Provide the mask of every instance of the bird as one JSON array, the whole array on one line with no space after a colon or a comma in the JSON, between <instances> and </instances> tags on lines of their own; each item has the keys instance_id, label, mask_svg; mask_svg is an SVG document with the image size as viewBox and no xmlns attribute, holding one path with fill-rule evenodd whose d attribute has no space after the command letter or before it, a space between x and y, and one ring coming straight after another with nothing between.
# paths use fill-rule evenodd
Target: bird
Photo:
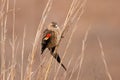
<instances>
[{"instance_id":1,"label":"bird","mask_svg":"<svg viewBox=\"0 0 120 80\"><path fill-rule=\"evenodd\" d=\"M47 49L48 49L53 57L56 59L59 64L62 64L60 65L64 68L65 72L67 70L63 63L61 63L61 59L58 53L57 54L57 50L56 52L55 50L59 43L61 36L60 28L59 27L56 22L51 22L43 32L41 46L42 46L41 49L41 54L43 54L46 48Z\"/></svg>"}]
</instances>

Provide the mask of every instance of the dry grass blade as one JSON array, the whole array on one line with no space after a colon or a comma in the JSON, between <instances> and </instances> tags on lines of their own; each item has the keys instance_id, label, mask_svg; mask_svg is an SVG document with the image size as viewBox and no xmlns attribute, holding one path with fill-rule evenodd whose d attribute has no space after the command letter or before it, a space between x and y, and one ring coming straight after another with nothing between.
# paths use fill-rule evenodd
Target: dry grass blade
<instances>
[{"instance_id":1,"label":"dry grass blade","mask_svg":"<svg viewBox=\"0 0 120 80\"><path fill-rule=\"evenodd\" d=\"M77 61L76 61L75 66L76 66L76 68L75 67L73 67L72 72L68 80L71 80L72 76L76 68L77 68L77 66L79 67L80 65L82 65L82 63L84 58L84 51L85 51L85 47L86 46L85 44L87 40L88 32L89 32L89 27L88 30L86 32L82 43L82 51L81 51L81 55L78 57ZM80 67L78 72L78 75L80 71ZM80 62L80 64L78 64ZM78 65L77 65L78 64ZM77 65L77 66L76 65ZM77 77L78 77L78 76Z\"/></svg>"},{"instance_id":2,"label":"dry grass blade","mask_svg":"<svg viewBox=\"0 0 120 80\"><path fill-rule=\"evenodd\" d=\"M72 70L70 77L69 76L68 80L71 80L73 74L75 70L75 68L76 70L79 65L77 65L80 59L80 57L78 57L74 65L75 65Z\"/></svg>"},{"instance_id":3,"label":"dry grass blade","mask_svg":"<svg viewBox=\"0 0 120 80\"><path fill-rule=\"evenodd\" d=\"M13 11L13 27L12 40L11 44L12 50L12 65L14 65L16 60L15 59L15 45L16 41L15 36L15 14L16 4L16 0L14 0ZM10 74L11 80L14 80L15 76L15 66L12 68L11 69Z\"/></svg>"},{"instance_id":4,"label":"dry grass blade","mask_svg":"<svg viewBox=\"0 0 120 80\"><path fill-rule=\"evenodd\" d=\"M97 38L98 40L101 51L101 56L105 67L106 73L109 79L109 80L113 80L110 73L108 69L108 67L105 57L105 53L104 52L102 43L99 37Z\"/></svg>"},{"instance_id":5,"label":"dry grass blade","mask_svg":"<svg viewBox=\"0 0 120 80\"><path fill-rule=\"evenodd\" d=\"M17 64L13 65L12 65L8 67L8 68L3 71L5 72L10 72L8 71L16 65Z\"/></svg>"},{"instance_id":6,"label":"dry grass blade","mask_svg":"<svg viewBox=\"0 0 120 80\"><path fill-rule=\"evenodd\" d=\"M26 75L26 80L31 80L31 75L32 67L34 59L35 54L37 49L37 45L39 44L39 40L41 33L41 31L42 29L47 16L51 8L52 4L52 1L54 0L48 0L47 4L43 12L41 20L39 25L38 28L37 32L33 46L33 47L31 55L30 55L28 60L29 60L28 66L27 77Z\"/></svg>"},{"instance_id":7,"label":"dry grass blade","mask_svg":"<svg viewBox=\"0 0 120 80\"><path fill-rule=\"evenodd\" d=\"M79 68L77 78L77 80L79 80L80 75L79 77L79 75L81 71L82 66L85 54L84 51L85 51L87 39L90 28L89 27L85 34L84 38L82 42L82 49L80 57L81 57L80 60Z\"/></svg>"},{"instance_id":8,"label":"dry grass blade","mask_svg":"<svg viewBox=\"0 0 120 80\"><path fill-rule=\"evenodd\" d=\"M74 10L74 8L75 4L79 1L77 0L73 0L69 10L66 17L64 22L62 31L61 32L61 36L63 36L65 32L65 30L68 29L66 28L70 26L67 26L69 22L71 17ZM60 39L59 43L60 45L60 41L61 41Z\"/></svg>"},{"instance_id":9,"label":"dry grass blade","mask_svg":"<svg viewBox=\"0 0 120 80\"><path fill-rule=\"evenodd\" d=\"M6 67L5 64L5 51L6 45L5 47L6 43L6 39L7 25L6 27L7 21L7 13L4 17L3 13L4 15L4 12L8 12L9 6L9 0L3 0L2 2L1 9L0 13L1 12L0 14L2 15L0 15L1 21L1 79L4 80L5 80L6 75L5 72ZM6 4L6 5L5 6L5 4Z\"/></svg>"},{"instance_id":10,"label":"dry grass blade","mask_svg":"<svg viewBox=\"0 0 120 80\"><path fill-rule=\"evenodd\" d=\"M66 29L70 27L71 24L74 24L72 25L76 24L77 19L74 18L77 18L82 15L79 15L83 12L82 11L84 12L83 10L87 1L88 0L83 0L82 4L80 0L73 0L69 10L67 16L63 25L63 28L61 32L61 35L64 36ZM81 3L81 4L80 5L80 3ZM61 41L61 40L60 39L60 41ZM80 11L80 10L81 10L81 11Z\"/></svg>"},{"instance_id":11,"label":"dry grass blade","mask_svg":"<svg viewBox=\"0 0 120 80\"><path fill-rule=\"evenodd\" d=\"M65 49L65 51L61 60L61 63L62 63L62 61L63 60L67 52L68 49L70 45L72 40L72 37L76 29L77 29L77 26L76 25L78 22L84 11L84 9L83 8L77 19L76 19L76 22L74 24L75 27L73 29L71 34L69 40ZM54 80L56 79L58 73L60 68L60 65L56 73L56 76L54 77ZM84 7L83 7L84 8Z\"/></svg>"},{"instance_id":12,"label":"dry grass blade","mask_svg":"<svg viewBox=\"0 0 120 80\"><path fill-rule=\"evenodd\" d=\"M38 68L38 72L37 75L36 80L42 80L43 76L42 75L42 70L43 70L42 66L46 59L46 57L44 57Z\"/></svg>"},{"instance_id":13,"label":"dry grass blade","mask_svg":"<svg viewBox=\"0 0 120 80\"><path fill-rule=\"evenodd\" d=\"M32 79L35 75L36 77L36 79L34 80L42 80L40 78L41 74L40 76L41 72L41 69L43 68L41 68L43 63L45 62L46 58L43 58L42 61L36 69L36 71L35 69L32 73ZM37 77L36 75L37 73Z\"/></svg>"},{"instance_id":14,"label":"dry grass blade","mask_svg":"<svg viewBox=\"0 0 120 80\"><path fill-rule=\"evenodd\" d=\"M49 61L49 62L45 75L45 79L43 80L47 80L50 69L52 63L53 57L51 57Z\"/></svg>"},{"instance_id":15,"label":"dry grass blade","mask_svg":"<svg viewBox=\"0 0 120 80\"><path fill-rule=\"evenodd\" d=\"M62 26L64 26L62 30L62 34L63 34L67 24L72 14L73 8L74 7L77 0L73 0L69 10L67 14L66 18L64 22L64 25Z\"/></svg>"},{"instance_id":16,"label":"dry grass blade","mask_svg":"<svg viewBox=\"0 0 120 80\"><path fill-rule=\"evenodd\" d=\"M73 54L69 61L67 67L68 70L73 59ZM66 80L67 72L64 72L64 75L63 80Z\"/></svg>"},{"instance_id":17,"label":"dry grass blade","mask_svg":"<svg viewBox=\"0 0 120 80\"><path fill-rule=\"evenodd\" d=\"M65 56L70 45L72 40L72 37L74 33L77 28L76 26L74 29L73 27L73 30L71 34L67 45L65 49L65 51L61 60L61 64L62 62L62 61ZM56 75L55 74L54 80L56 80L58 72L59 72L60 66L59 66L57 70Z\"/></svg>"},{"instance_id":18,"label":"dry grass blade","mask_svg":"<svg viewBox=\"0 0 120 80\"><path fill-rule=\"evenodd\" d=\"M21 80L23 80L23 67L24 67L23 63L24 59L24 55L25 43L25 33L26 31L24 27L23 38L22 49L22 53L21 57L22 55L21 60Z\"/></svg>"},{"instance_id":19,"label":"dry grass blade","mask_svg":"<svg viewBox=\"0 0 120 80\"><path fill-rule=\"evenodd\" d=\"M8 0L2 0L1 3L0 7L1 7L0 13L1 15L2 18L4 16L2 15L5 8L6 2Z\"/></svg>"},{"instance_id":20,"label":"dry grass blade","mask_svg":"<svg viewBox=\"0 0 120 80\"><path fill-rule=\"evenodd\" d=\"M10 80L11 74L11 69L12 69L16 66L16 62L15 64L10 66L8 69L8 71L7 80ZM9 70L10 68L10 72Z\"/></svg>"},{"instance_id":21,"label":"dry grass blade","mask_svg":"<svg viewBox=\"0 0 120 80\"><path fill-rule=\"evenodd\" d=\"M73 35L77 27L76 27L74 28L73 29L73 30L71 34L67 45L65 49L65 51L61 60L61 64L62 62L62 61L66 54L70 44L71 44L72 38ZM55 80L56 80L57 76L58 73L61 66L59 66L55 76L54 79Z\"/></svg>"},{"instance_id":22,"label":"dry grass blade","mask_svg":"<svg viewBox=\"0 0 120 80\"><path fill-rule=\"evenodd\" d=\"M73 26L76 25L82 15L84 11L84 7L86 6L84 6L87 1L86 0L84 1L83 2L81 6L79 5L77 3L81 3L80 2L79 0L73 0L69 10L66 18L64 23L63 28L61 32L61 36L64 36L65 32L67 29L68 27L69 29L69 25L67 25L73 23L69 21L72 20L74 20L74 22L75 22ZM74 15L74 17L78 17L77 18L75 21L75 18L73 18L71 17ZM61 41L62 38L61 38L58 44L59 45ZM76 3L78 5L77 6L78 7L74 7L76 6ZM56 49L58 48L54 49L57 51ZM77 9L75 8L79 8ZM75 15L73 14L75 13ZM84 4L84 5L83 6L83 4ZM75 10L76 10L77 11L75 11ZM80 12L80 10L81 10L81 11ZM78 14L78 12L79 12L79 13Z\"/></svg>"},{"instance_id":23,"label":"dry grass blade","mask_svg":"<svg viewBox=\"0 0 120 80\"><path fill-rule=\"evenodd\" d=\"M72 12L74 12L72 16L71 21L72 22L74 23L76 18L80 17L82 16L78 14L83 14L85 7L87 3L87 0L83 0L83 2L81 2L79 1L76 7L75 9L74 7L74 11Z\"/></svg>"}]
</instances>

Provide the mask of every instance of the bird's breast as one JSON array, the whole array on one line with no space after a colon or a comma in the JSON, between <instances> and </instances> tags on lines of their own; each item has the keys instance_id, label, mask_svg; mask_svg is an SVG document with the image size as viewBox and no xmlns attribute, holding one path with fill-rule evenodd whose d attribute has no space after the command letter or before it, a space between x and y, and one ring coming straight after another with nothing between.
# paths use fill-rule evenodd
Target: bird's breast
<instances>
[{"instance_id":1,"label":"bird's breast","mask_svg":"<svg viewBox=\"0 0 120 80\"><path fill-rule=\"evenodd\" d=\"M48 48L51 48L57 45L58 41L58 37L56 33L52 33L52 36L50 37L50 41L48 45Z\"/></svg>"}]
</instances>

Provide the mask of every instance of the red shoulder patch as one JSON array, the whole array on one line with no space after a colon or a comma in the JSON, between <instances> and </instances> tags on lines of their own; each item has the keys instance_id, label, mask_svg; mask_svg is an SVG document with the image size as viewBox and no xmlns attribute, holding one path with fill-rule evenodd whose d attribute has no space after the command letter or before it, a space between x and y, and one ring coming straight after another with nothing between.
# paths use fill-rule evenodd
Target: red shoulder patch
<instances>
[{"instance_id":1,"label":"red shoulder patch","mask_svg":"<svg viewBox=\"0 0 120 80\"><path fill-rule=\"evenodd\" d=\"M50 36L51 38L51 33L50 35L49 33L45 36L49 38Z\"/></svg>"},{"instance_id":2,"label":"red shoulder patch","mask_svg":"<svg viewBox=\"0 0 120 80\"><path fill-rule=\"evenodd\" d=\"M51 36L52 35L48 33L44 39L44 40L48 40Z\"/></svg>"}]
</instances>

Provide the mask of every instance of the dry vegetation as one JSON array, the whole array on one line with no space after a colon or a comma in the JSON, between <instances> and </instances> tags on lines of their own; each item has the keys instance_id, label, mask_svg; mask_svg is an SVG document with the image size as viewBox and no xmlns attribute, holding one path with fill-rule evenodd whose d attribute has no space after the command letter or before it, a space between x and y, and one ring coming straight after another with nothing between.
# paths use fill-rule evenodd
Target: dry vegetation
<instances>
[{"instance_id":1,"label":"dry vegetation","mask_svg":"<svg viewBox=\"0 0 120 80\"><path fill-rule=\"evenodd\" d=\"M0 72L0 80L50 80L49 77L50 76L54 74L51 74L51 68L52 69L52 71L55 71L54 77L51 79L56 80L72 80L72 77L77 68L78 72L77 70L77 78L73 80L80 80L81 74L80 76L83 61L84 61L84 54L87 44L87 38L89 34L90 28L86 30L85 36L84 37L82 41L82 48L80 53L81 53L74 64L74 67L72 67L71 73L68 74L69 71L65 71L64 72L62 78L57 76L61 70L59 69L61 69L60 65L56 67L56 63L54 62L52 57L49 58L48 62L45 61L46 57L41 56L40 55L40 59L42 57L42 59L38 65L36 69L37 70L33 69L34 65L35 55L36 55L40 39L41 33L48 15L51 9L53 4L53 0L48 0L43 12L42 15L38 28L36 32L36 35L34 39L32 50L30 50L31 52L29 53L27 65L25 67L24 62L25 46L26 48L25 42L28 42L25 40L26 36L26 28L24 28L23 32L20 32L24 34L23 35L21 54L21 63L17 63L16 60L16 54L18 49L19 43L16 42L17 39L15 33L15 21L16 13L15 15L16 9L16 0L14 0L14 6L12 10L11 10L13 14L13 23L12 35L11 39L9 43L11 47L12 55L11 53L11 58L12 58L9 64L7 66L8 61L5 60L9 60L4 57L8 54L6 54L6 39L9 39L6 37L7 29L7 18L8 18L7 14L9 11L9 0L1 0L0 5L0 15L1 37L0 43L1 47L0 46L1 51L0 53L1 57L0 68L1 68ZM71 25L75 27L72 30L67 43L63 56L61 56L63 62L66 56L67 52L72 41L72 40L74 33L78 27L77 24L85 10L85 5L86 7L87 0L72 0L71 4L69 9L62 27L61 35L65 37L65 33L71 26ZM101 56L105 66L106 74L108 75L109 79L110 80L112 80L112 78L109 72L105 58L101 40L98 37L98 41L100 46L101 52ZM66 63L67 70L69 70L71 63L71 62L73 59L73 55L71 55L70 61ZM60 39L59 45L61 44L60 42L65 41ZM54 68L55 66L54 70L52 67L53 64L55 65ZM20 65L20 68L16 68L18 67L15 65ZM20 74L17 74L17 72L20 72ZM20 78L17 78L18 77Z\"/></svg>"}]
</instances>

